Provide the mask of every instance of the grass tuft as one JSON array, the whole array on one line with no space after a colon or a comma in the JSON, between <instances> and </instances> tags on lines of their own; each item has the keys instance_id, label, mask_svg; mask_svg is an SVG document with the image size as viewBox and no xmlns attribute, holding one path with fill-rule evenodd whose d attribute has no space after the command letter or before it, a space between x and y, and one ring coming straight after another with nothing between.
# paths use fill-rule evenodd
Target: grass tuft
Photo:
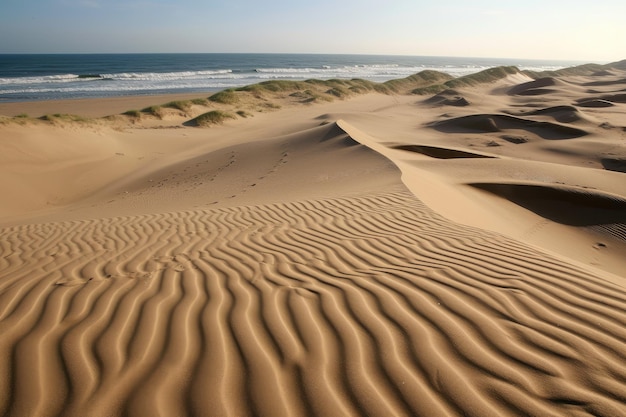
<instances>
[{"instance_id":1,"label":"grass tuft","mask_svg":"<svg viewBox=\"0 0 626 417\"><path fill-rule=\"evenodd\" d=\"M162 119L164 115L164 112L162 107L158 105L154 105L145 108L140 111L143 113L145 113L156 117L160 119Z\"/></svg>"},{"instance_id":2,"label":"grass tuft","mask_svg":"<svg viewBox=\"0 0 626 417\"><path fill-rule=\"evenodd\" d=\"M85 117L71 114L63 114L58 113L54 114L48 114L40 117L40 120L51 122L87 122L91 119Z\"/></svg>"},{"instance_id":3,"label":"grass tuft","mask_svg":"<svg viewBox=\"0 0 626 417\"><path fill-rule=\"evenodd\" d=\"M477 73L472 74L448 81L444 84L449 88L455 88L473 86L480 84L494 82L512 74L516 74L520 72L518 68L514 66L500 66L481 71Z\"/></svg>"},{"instance_id":4,"label":"grass tuft","mask_svg":"<svg viewBox=\"0 0 626 417\"><path fill-rule=\"evenodd\" d=\"M390 80L381 84L393 93L402 93L411 92L416 89L428 87L437 84L441 84L454 78L448 74L431 70L425 70L401 79Z\"/></svg>"},{"instance_id":5,"label":"grass tuft","mask_svg":"<svg viewBox=\"0 0 626 417\"><path fill-rule=\"evenodd\" d=\"M214 110L203 114L185 123L185 125L192 126L202 127L206 127L217 124L222 124L225 120L230 119L234 119L237 117L232 114L218 110Z\"/></svg>"},{"instance_id":6,"label":"grass tuft","mask_svg":"<svg viewBox=\"0 0 626 417\"><path fill-rule=\"evenodd\" d=\"M247 86L242 87L237 89L236 91L245 91L254 93L271 92L275 93L278 92L285 92L303 90L307 88L306 82L295 81L287 80L270 80Z\"/></svg>"},{"instance_id":7,"label":"grass tuft","mask_svg":"<svg viewBox=\"0 0 626 417\"><path fill-rule=\"evenodd\" d=\"M340 86L336 86L326 91L325 93L332 96L339 98L343 98L349 95L346 89Z\"/></svg>"},{"instance_id":8,"label":"grass tuft","mask_svg":"<svg viewBox=\"0 0 626 417\"><path fill-rule=\"evenodd\" d=\"M209 100L213 102L230 105L235 104L239 101L234 89L228 89L219 92L209 97Z\"/></svg>"},{"instance_id":9,"label":"grass tuft","mask_svg":"<svg viewBox=\"0 0 626 417\"><path fill-rule=\"evenodd\" d=\"M196 99L192 99L191 102L193 105L206 106L210 103L209 102L207 99L201 98L194 98Z\"/></svg>"},{"instance_id":10,"label":"grass tuft","mask_svg":"<svg viewBox=\"0 0 626 417\"><path fill-rule=\"evenodd\" d=\"M138 110L129 110L121 114L135 118L140 118L141 116L141 112Z\"/></svg>"},{"instance_id":11,"label":"grass tuft","mask_svg":"<svg viewBox=\"0 0 626 417\"><path fill-rule=\"evenodd\" d=\"M250 113L243 110L238 110L236 113L241 117L245 118L252 117L254 116Z\"/></svg>"},{"instance_id":12,"label":"grass tuft","mask_svg":"<svg viewBox=\"0 0 626 417\"><path fill-rule=\"evenodd\" d=\"M175 101L169 102L163 105L163 107L168 108L179 110L185 113L186 113L190 112L192 104L191 101L184 100L186 101Z\"/></svg>"},{"instance_id":13,"label":"grass tuft","mask_svg":"<svg viewBox=\"0 0 626 417\"><path fill-rule=\"evenodd\" d=\"M448 89L445 84L434 84L436 85L432 85L424 87L417 88L411 91L411 94L420 95L424 95L437 94Z\"/></svg>"}]
</instances>

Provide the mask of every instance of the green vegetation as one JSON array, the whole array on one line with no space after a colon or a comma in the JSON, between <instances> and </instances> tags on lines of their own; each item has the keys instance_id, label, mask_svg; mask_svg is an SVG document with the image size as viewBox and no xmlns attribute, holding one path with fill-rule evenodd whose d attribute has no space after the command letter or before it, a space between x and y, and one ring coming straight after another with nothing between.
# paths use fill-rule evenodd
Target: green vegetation
<instances>
[{"instance_id":1,"label":"green vegetation","mask_svg":"<svg viewBox=\"0 0 626 417\"><path fill-rule=\"evenodd\" d=\"M374 91L385 94L392 92L386 85L360 79L345 80L339 79L321 80L312 79L304 81L276 80L262 82L257 84L247 86L236 89L237 92L247 92L252 93L257 98L263 98L266 94L273 93L292 93L288 96L301 99L300 103L308 103L319 100L329 101L333 98L345 98L353 95L366 93Z\"/></svg>"},{"instance_id":2,"label":"green vegetation","mask_svg":"<svg viewBox=\"0 0 626 417\"><path fill-rule=\"evenodd\" d=\"M141 112L138 110L129 110L123 113L123 115L124 115L135 118L140 118L141 116Z\"/></svg>"},{"instance_id":3,"label":"green vegetation","mask_svg":"<svg viewBox=\"0 0 626 417\"><path fill-rule=\"evenodd\" d=\"M430 84L425 84L424 86L413 89L410 93L419 95L428 94L435 94L451 88L470 87L485 83L490 83L506 77L508 75L520 73L519 69L514 66L502 66L492 68L473 74L449 80L442 83Z\"/></svg>"},{"instance_id":4,"label":"green vegetation","mask_svg":"<svg viewBox=\"0 0 626 417\"><path fill-rule=\"evenodd\" d=\"M207 99L211 101L218 103L230 105L235 104L239 101L234 89L227 89L214 94Z\"/></svg>"},{"instance_id":5,"label":"green vegetation","mask_svg":"<svg viewBox=\"0 0 626 417\"><path fill-rule=\"evenodd\" d=\"M48 114L41 117L40 116L40 120L51 122L86 122L90 120L86 117L70 114L63 114L57 113L55 114Z\"/></svg>"},{"instance_id":6,"label":"green vegetation","mask_svg":"<svg viewBox=\"0 0 626 417\"><path fill-rule=\"evenodd\" d=\"M252 114L247 112L243 110L238 110L236 113L240 116L244 118L250 117L254 116Z\"/></svg>"},{"instance_id":7,"label":"green vegetation","mask_svg":"<svg viewBox=\"0 0 626 417\"><path fill-rule=\"evenodd\" d=\"M176 109L186 113L190 112L192 104L191 101L185 100L187 101L175 101L169 102L163 105L163 107L168 108Z\"/></svg>"},{"instance_id":8,"label":"green vegetation","mask_svg":"<svg viewBox=\"0 0 626 417\"><path fill-rule=\"evenodd\" d=\"M518 68L514 66L502 66L500 67L491 68L477 73L465 76L446 82L445 85L449 88L455 88L473 86L480 84L493 82L503 78L509 75L516 74L520 72Z\"/></svg>"},{"instance_id":9,"label":"green vegetation","mask_svg":"<svg viewBox=\"0 0 626 417\"><path fill-rule=\"evenodd\" d=\"M191 102L194 105L206 106L210 103L209 102L207 99L201 98L194 98L196 99L192 99Z\"/></svg>"},{"instance_id":10,"label":"green vegetation","mask_svg":"<svg viewBox=\"0 0 626 417\"><path fill-rule=\"evenodd\" d=\"M325 93L338 98L343 98L349 95L349 91L344 88L344 87L340 86L336 86L326 91Z\"/></svg>"},{"instance_id":11,"label":"green vegetation","mask_svg":"<svg viewBox=\"0 0 626 417\"><path fill-rule=\"evenodd\" d=\"M273 93L280 92L285 92L301 90L308 88L307 81L303 82L299 81L281 80L270 80L248 86L245 86L237 89L236 91L245 91L254 93L273 92Z\"/></svg>"},{"instance_id":12,"label":"green vegetation","mask_svg":"<svg viewBox=\"0 0 626 417\"><path fill-rule=\"evenodd\" d=\"M441 92L446 90L448 88L443 84L434 84L436 85L432 85L424 87L417 88L411 91L412 94L420 95L424 95L437 94Z\"/></svg>"},{"instance_id":13,"label":"green vegetation","mask_svg":"<svg viewBox=\"0 0 626 417\"><path fill-rule=\"evenodd\" d=\"M158 105L154 105L148 107L141 110L142 113L145 113L156 117L160 119L164 117L164 112L162 107Z\"/></svg>"},{"instance_id":14,"label":"green vegetation","mask_svg":"<svg viewBox=\"0 0 626 417\"><path fill-rule=\"evenodd\" d=\"M402 79L390 80L381 84L386 88L392 92L397 93L402 93L411 92L416 89L428 87L434 85L441 84L454 79L451 75L440 72L431 70L425 70Z\"/></svg>"},{"instance_id":15,"label":"green vegetation","mask_svg":"<svg viewBox=\"0 0 626 417\"><path fill-rule=\"evenodd\" d=\"M523 73L535 79L547 77L571 76L580 75L589 75L597 71L605 70L607 66L596 64L586 64L577 66L574 67L566 68L554 71L541 71L541 72L525 70Z\"/></svg>"},{"instance_id":16,"label":"green vegetation","mask_svg":"<svg viewBox=\"0 0 626 417\"><path fill-rule=\"evenodd\" d=\"M278 104L271 102L263 102L261 105L262 108L264 108L273 110L277 110L281 108L282 106Z\"/></svg>"},{"instance_id":17,"label":"green vegetation","mask_svg":"<svg viewBox=\"0 0 626 417\"><path fill-rule=\"evenodd\" d=\"M319 100L326 101L331 101L331 98L318 93L310 89L302 91L297 91L289 95L290 97L298 99L300 103L311 103L315 102Z\"/></svg>"},{"instance_id":18,"label":"green vegetation","mask_svg":"<svg viewBox=\"0 0 626 417\"><path fill-rule=\"evenodd\" d=\"M189 121L185 125L201 127L205 127L217 124L222 124L225 120L230 119L234 119L237 117L230 113L218 110L214 110L203 114Z\"/></svg>"},{"instance_id":19,"label":"green vegetation","mask_svg":"<svg viewBox=\"0 0 626 417\"><path fill-rule=\"evenodd\" d=\"M24 113L23 113L13 116L4 116L0 115L0 125L14 124L25 125L30 122L37 119L31 118L28 114Z\"/></svg>"}]
</instances>

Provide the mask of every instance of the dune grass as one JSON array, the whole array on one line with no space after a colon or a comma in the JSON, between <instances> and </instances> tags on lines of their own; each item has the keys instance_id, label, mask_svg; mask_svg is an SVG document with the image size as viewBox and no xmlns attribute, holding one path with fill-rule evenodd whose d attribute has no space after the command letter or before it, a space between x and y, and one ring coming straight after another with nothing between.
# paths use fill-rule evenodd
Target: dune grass
<instances>
[{"instance_id":1,"label":"dune grass","mask_svg":"<svg viewBox=\"0 0 626 417\"><path fill-rule=\"evenodd\" d=\"M244 110L238 110L236 113L241 117L245 118L252 117L254 116L251 113L247 112Z\"/></svg>"},{"instance_id":2,"label":"dune grass","mask_svg":"<svg viewBox=\"0 0 626 417\"><path fill-rule=\"evenodd\" d=\"M214 94L208 98L208 100L217 103L229 105L236 104L239 100L235 92L235 90L231 89L227 89Z\"/></svg>"},{"instance_id":3,"label":"dune grass","mask_svg":"<svg viewBox=\"0 0 626 417\"><path fill-rule=\"evenodd\" d=\"M330 101L333 99L312 89L308 89L303 91L296 91L288 96L299 100L299 103L312 103L320 101Z\"/></svg>"},{"instance_id":4,"label":"dune grass","mask_svg":"<svg viewBox=\"0 0 626 417\"><path fill-rule=\"evenodd\" d=\"M160 119L162 119L164 115L165 114L162 106L158 105L154 105L145 108L141 110L142 113L146 113L146 114L154 116Z\"/></svg>"},{"instance_id":5,"label":"dune grass","mask_svg":"<svg viewBox=\"0 0 626 417\"><path fill-rule=\"evenodd\" d=\"M65 114L58 113L54 114L46 114L38 119L49 122L87 122L91 120L89 118L77 115L71 114Z\"/></svg>"},{"instance_id":6,"label":"dune grass","mask_svg":"<svg viewBox=\"0 0 626 417\"><path fill-rule=\"evenodd\" d=\"M129 110L121 114L135 118L140 118L141 116L141 111L137 110Z\"/></svg>"},{"instance_id":7,"label":"dune grass","mask_svg":"<svg viewBox=\"0 0 626 417\"><path fill-rule=\"evenodd\" d=\"M520 70L514 66L501 66L488 69L480 72L457 78L452 78L442 83L428 83L412 90L411 93L420 95L431 94L435 94L450 89L475 86L481 84L494 82L503 78L509 75L520 73Z\"/></svg>"},{"instance_id":8,"label":"dune grass","mask_svg":"<svg viewBox=\"0 0 626 417\"><path fill-rule=\"evenodd\" d=\"M236 116L231 113L218 110L213 110L196 117L185 123L185 125L191 126L202 127L207 127L212 125L221 124L228 119L236 119Z\"/></svg>"},{"instance_id":9,"label":"dune grass","mask_svg":"<svg viewBox=\"0 0 626 417\"><path fill-rule=\"evenodd\" d=\"M168 108L179 110L185 113L189 113L191 111L192 103L190 100L181 100L177 101L172 101L165 104L161 107Z\"/></svg>"},{"instance_id":10,"label":"dune grass","mask_svg":"<svg viewBox=\"0 0 626 417\"><path fill-rule=\"evenodd\" d=\"M381 85L395 93L401 93L411 92L416 89L428 87L434 85L439 85L454 79L451 75L440 72L431 70L425 70L405 78L386 81Z\"/></svg>"},{"instance_id":11,"label":"dune grass","mask_svg":"<svg viewBox=\"0 0 626 417\"><path fill-rule=\"evenodd\" d=\"M456 88L472 86L485 83L493 82L506 77L506 76L520 73L520 70L514 66L500 66L481 71L477 73L457 78L446 82L445 85L449 88Z\"/></svg>"},{"instance_id":12,"label":"dune grass","mask_svg":"<svg viewBox=\"0 0 626 417\"><path fill-rule=\"evenodd\" d=\"M553 71L533 71L527 70L523 71L523 73L535 79L546 77L573 76L578 75L589 75L595 72L605 70L608 66L597 64L584 64L576 66Z\"/></svg>"},{"instance_id":13,"label":"dune grass","mask_svg":"<svg viewBox=\"0 0 626 417\"><path fill-rule=\"evenodd\" d=\"M209 103L208 99L202 98L196 98L189 101L194 105L204 106L208 106L209 104Z\"/></svg>"},{"instance_id":14,"label":"dune grass","mask_svg":"<svg viewBox=\"0 0 626 417\"><path fill-rule=\"evenodd\" d=\"M247 86L241 87L234 91L245 91L254 93L273 92L271 93L281 92L285 92L303 90L309 88L309 86L306 81L276 80L270 80Z\"/></svg>"}]
</instances>

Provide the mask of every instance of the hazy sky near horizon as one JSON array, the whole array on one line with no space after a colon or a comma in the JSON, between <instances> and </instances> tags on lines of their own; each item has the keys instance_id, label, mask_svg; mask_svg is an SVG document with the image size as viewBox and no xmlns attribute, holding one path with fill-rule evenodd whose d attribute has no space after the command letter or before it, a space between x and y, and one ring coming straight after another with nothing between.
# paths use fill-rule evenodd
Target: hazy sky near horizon
<instances>
[{"instance_id":1,"label":"hazy sky near horizon","mask_svg":"<svg viewBox=\"0 0 626 417\"><path fill-rule=\"evenodd\" d=\"M203 0L0 0L0 53L120 53L151 52L252 52L275 53L335 53L557 59L597 62L617 61L626 58L626 2L622 0L529 0L514 2L498 0L449 1L397 0L231 0L225 1Z\"/></svg>"}]
</instances>

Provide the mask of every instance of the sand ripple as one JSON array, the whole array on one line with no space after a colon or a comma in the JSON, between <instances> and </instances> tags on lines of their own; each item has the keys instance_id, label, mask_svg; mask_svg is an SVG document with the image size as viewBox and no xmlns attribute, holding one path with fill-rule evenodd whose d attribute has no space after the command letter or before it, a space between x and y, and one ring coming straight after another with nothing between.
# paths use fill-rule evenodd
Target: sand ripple
<instances>
[{"instance_id":1,"label":"sand ripple","mask_svg":"<svg viewBox=\"0 0 626 417\"><path fill-rule=\"evenodd\" d=\"M383 193L269 205L59 223L33 224L3 228L0 244L0 415L13 416L208 415L212 416L281 415L417 415L425 416L582 415L613 416L626 415L626 290L528 246L496 234L452 223L430 210L402 187Z\"/></svg>"}]
</instances>

